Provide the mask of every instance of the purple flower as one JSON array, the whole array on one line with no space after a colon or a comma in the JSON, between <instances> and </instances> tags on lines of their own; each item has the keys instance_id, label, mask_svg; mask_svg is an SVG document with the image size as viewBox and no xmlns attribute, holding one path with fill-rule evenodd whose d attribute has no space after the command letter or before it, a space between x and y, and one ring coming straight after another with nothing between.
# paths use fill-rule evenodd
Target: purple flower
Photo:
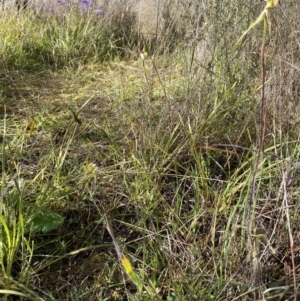
<instances>
[{"instance_id":1,"label":"purple flower","mask_svg":"<svg viewBox=\"0 0 300 301\"><path fill-rule=\"evenodd\" d=\"M90 0L79 0L79 3L84 6L86 7L90 7L93 6L93 2Z\"/></svg>"},{"instance_id":2,"label":"purple flower","mask_svg":"<svg viewBox=\"0 0 300 301\"><path fill-rule=\"evenodd\" d=\"M68 0L56 0L56 2L57 4L64 5L68 3L70 1Z\"/></svg>"},{"instance_id":3,"label":"purple flower","mask_svg":"<svg viewBox=\"0 0 300 301\"><path fill-rule=\"evenodd\" d=\"M102 6L98 6L95 10L96 17L104 17L104 13L103 8Z\"/></svg>"}]
</instances>

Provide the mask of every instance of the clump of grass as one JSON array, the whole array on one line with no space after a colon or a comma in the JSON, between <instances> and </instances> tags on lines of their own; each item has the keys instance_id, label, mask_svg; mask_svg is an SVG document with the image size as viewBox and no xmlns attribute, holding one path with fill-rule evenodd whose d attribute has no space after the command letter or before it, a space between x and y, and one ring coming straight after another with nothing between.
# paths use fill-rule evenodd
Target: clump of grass
<instances>
[{"instance_id":1,"label":"clump of grass","mask_svg":"<svg viewBox=\"0 0 300 301\"><path fill-rule=\"evenodd\" d=\"M37 67L46 64L53 67L74 66L81 64L101 62L119 57L123 57L136 50L138 43L138 37L135 24L135 14L128 10L123 16L120 11L112 12L106 12L102 6L100 12L93 2L88 1L79 6L74 3L57 3L53 8L43 9L39 9L35 12L30 10L25 14L6 15L2 20L1 33L3 42L5 41L2 51L2 62L10 68L15 65L20 66ZM11 26L16 23L20 26Z\"/></svg>"},{"instance_id":2,"label":"clump of grass","mask_svg":"<svg viewBox=\"0 0 300 301\"><path fill-rule=\"evenodd\" d=\"M158 12L167 22L166 27L157 27L156 43L167 46L165 50L147 48L152 42L141 35L135 14L121 16L118 6L96 24L90 12L82 16L75 5L60 15L26 14L1 20L8 25L0 28L13 50L11 56L3 52L2 61L6 68L1 78L1 103L3 107L0 121L1 135L1 197L0 228L2 237L0 251L1 277L0 292L8 301L14 295L33 300L186 300L220 300L297 298L298 245L294 234L298 229L298 170L299 148L297 105L294 100L297 93L296 53L290 40L274 25L269 43L276 45L265 56L275 56L266 67L265 97L266 107L264 150L255 173L253 168L258 156L259 108L261 87L258 52L255 46L260 44L259 34L253 29L242 46L234 50L234 44L247 26L245 16L256 16L259 7L251 8L243 2L240 7L227 1L177 3L184 11L170 5L169 11ZM249 221L249 194L254 177L256 185ZM294 112L284 103L279 104L282 111L278 113L279 100L283 95L291 101ZM296 3L281 7L294 19ZM149 55L140 60L137 54L144 46ZM132 27L127 33L117 25L124 22ZM277 67L286 75L283 89ZM18 33L24 45L13 38L9 31ZM10 20L18 20L20 27L14 28ZM290 45L286 54L279 44ZM282 27L289 25L275 16ZM163 28L171 35L158 35ZM279 47L282 56L280 60L275 54ZM87 44L90 37L100 38ZM48 70L49 65L63 68ZM291 113L288 126L284 122ZM251 233L246 229L251 221ZM13 53L23 54L17 59Z\"/></svg>"}]
</instances>

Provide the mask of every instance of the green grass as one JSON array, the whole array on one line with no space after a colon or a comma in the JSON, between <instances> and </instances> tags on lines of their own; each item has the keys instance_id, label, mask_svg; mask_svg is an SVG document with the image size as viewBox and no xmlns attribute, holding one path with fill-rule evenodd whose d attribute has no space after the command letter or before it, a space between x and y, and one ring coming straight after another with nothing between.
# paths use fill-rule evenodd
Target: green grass
<instances>
[{"instance_id":1,"label":"green grass","mask_svg":"<svg viewBox=\"0 0 300 301\"><path fill-rule=\"evenodd\" d=\"M261 86L259 49L261 42L261 33L254 30L237 50L232 50L235 44L260 11L241 4L239 10L228 1L208 5L203 12L200 7L191 8L178 1L186 28L174 10L164 11L164 17L169 19L153 39L140 33L134 13L125 17L115 14L96 24L91 16L81 19L75 11L60 17L50 17L30 12L18 15L7 15L1 19L0 35L4 45L1 49L0 98L1 159L0 208L0 300L162 300L291 300L299 297L299 225L299 108L299 60L296 47L297 35L290 36L286 33L295 30L298 4L293 2L272 13L272 33L267 50L266 129L263 154L256 173L254 169L258 151L260 96ZM253 175L256 183L254 199L249 206ZM150 55L143 60L138 56L145 46ZM201 24L202 42L196 43L201 29L192 26ZM193 15L197 9L202 12L203 21ZM249 14L254 17L246 24L244 16ZM130 261L133 271L126 261L121 261L123 255ZM252 226L250 237L247 231L250 222Z\"/></svg>"}]
</instances>

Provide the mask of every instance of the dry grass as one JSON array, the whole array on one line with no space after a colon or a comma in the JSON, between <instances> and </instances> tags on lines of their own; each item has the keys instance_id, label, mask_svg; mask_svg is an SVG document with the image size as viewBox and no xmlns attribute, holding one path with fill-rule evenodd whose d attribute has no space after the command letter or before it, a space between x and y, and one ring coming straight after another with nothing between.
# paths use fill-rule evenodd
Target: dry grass
<instances>
[{"instance_id":1,"label":"dry grass","mask_svg":"<svg viewBox=\"0 0 300 301\"><path fill-rule=\"evenodd\" d=\"M256 159L259 122L260 84L259 46L261 33L255 30L235 53L231 48L261 9L257 6L249 8L245 3L238 9L234 3L205 2L191 11L201 10L203 20L191 18L189 23L175 15L171 23L178 25L175 35L182 34L179 44L160 36L159 44L169 47L164 51L150 52L156 44L138 36L123 42L122 46L115 44L108 56L90 60L74 56L70 65L61 58L53 57L54 64L47 60L28 68L38 58L23 49L24 58L33 57L22 67L7 53L2 56L1 95L1 227L2 243L0 249L0 292L5 300L13 300L13 293L23 294L23 300L140 300L297 300L299 293L299 192L299 124L298 103L299 69L296 2L286 3L272 15L272 37L267 46L266 124L265 149L257 174L253 215L252 250L247 237L247 210L254 164ZM55 212L64 218L64 224L49 233L29 233L30 223L41 212ZM130 261L143 288L139 291L123 270L107 227L108 219L121 250ZM138 57L142 44L149 45L149 56L144 61ZM181 12L191 13L185 3L177 2ZM254 16L246 23L244 15ZM7 245L11 246L12 253L7 253ZM192 31L193 24L198 24L197 30ZM124 52L113 51L120 46ZM225 35L231 25L232 31Z\"/></svg>"}]
</instances>

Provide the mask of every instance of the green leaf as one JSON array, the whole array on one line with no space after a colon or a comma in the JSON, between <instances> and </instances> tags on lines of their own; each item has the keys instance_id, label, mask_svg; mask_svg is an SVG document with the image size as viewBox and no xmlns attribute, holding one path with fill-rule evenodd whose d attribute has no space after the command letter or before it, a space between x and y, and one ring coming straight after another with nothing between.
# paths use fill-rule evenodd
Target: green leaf
<instances>
[{"instance_id":1,"label":"green leaf","mask_svg":"<svg viewBox=\"0 0 300 301\"><path fill-rule=\"evenodd\" d=\"M32 232L33 234L40 233L47 233L57 229L62 225L64 221L63 217L55 213L47 212L41 212L34 217L30 223L31 234Z\"/></svg>"}]
</instances>

